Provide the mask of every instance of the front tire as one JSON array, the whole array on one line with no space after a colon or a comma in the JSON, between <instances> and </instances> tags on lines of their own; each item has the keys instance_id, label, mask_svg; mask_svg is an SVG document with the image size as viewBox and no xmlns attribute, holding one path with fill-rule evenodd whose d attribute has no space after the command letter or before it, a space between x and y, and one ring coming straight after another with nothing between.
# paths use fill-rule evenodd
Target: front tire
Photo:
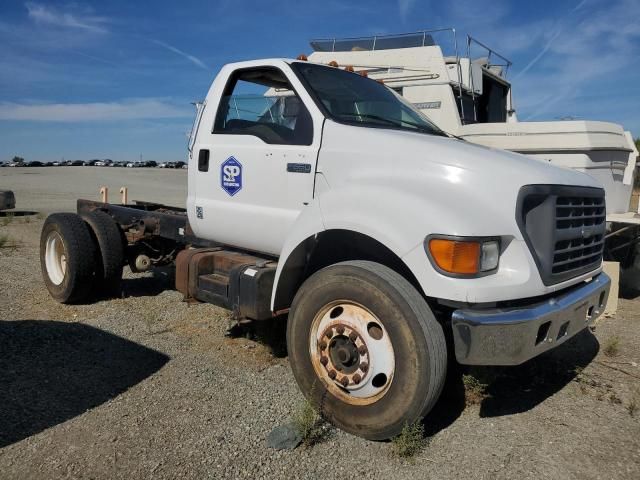
<instances>
[{"instance_id":1,"label":"front tire","mask_svg":"<svg viewBox=\"0 0 640 480\"><path fill-rule=\"evenodd\" d=\"M91 296L94 283L94 273L96 269L95 255L96 247L91 237L88 227L79 215L68 213L57 213L49 216L44 223L41 235L40 248L41 269L45 283L49 292L54 299L62 303L77 303L85 301Z\"/></svg>"},{"instance_id":2,"label":"front tire","mask_svg":"<svg viewBox=\"0 0 640 480\"><path fill-rule=\"evenodd\" d=\"M326 267L307 279L295 296L290 313L287 331L287 343L292 369L297 382L305 396L330 421L343 430L371 440L384 440L398 435L404 426L419 420L431 410L441 393L446 375L447 353L444 333L424 299L408 281L396 272L382 265L366 261L349 261Z\"/></svg>"}]
</instances>

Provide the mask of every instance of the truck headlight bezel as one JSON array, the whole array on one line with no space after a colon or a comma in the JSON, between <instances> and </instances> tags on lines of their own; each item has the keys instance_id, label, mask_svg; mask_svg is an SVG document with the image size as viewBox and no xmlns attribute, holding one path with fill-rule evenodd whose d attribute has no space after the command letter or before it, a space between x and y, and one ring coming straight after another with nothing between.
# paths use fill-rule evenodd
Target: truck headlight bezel
<instances>
[{"instance_id":1,"label":"truck headlight bezel","mask_svg":"<svg viewBox=\"0 0 640 480\"><path fill-rule=\"evenodd\" d=\"M501 251L501 237L472 237L437 234L433 234L426 237L424 241L424 248L430 262L436 271L447 276L457 278L479 278L496 273L499 268L499 263Z\"/></svg>"}]
</instances>

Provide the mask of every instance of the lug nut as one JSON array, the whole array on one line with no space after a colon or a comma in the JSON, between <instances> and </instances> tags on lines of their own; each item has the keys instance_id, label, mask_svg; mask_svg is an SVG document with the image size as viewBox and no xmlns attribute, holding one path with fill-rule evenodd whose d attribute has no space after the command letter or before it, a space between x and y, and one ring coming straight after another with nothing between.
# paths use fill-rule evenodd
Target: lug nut
<instances>
[{"instance_id":1,"label":"lug nut","mask_svg":"<svg viewBox=\"0 0 640 480\"><path fill-rule=\"evenodd\" d=\"M358 347L358 353L361 355L365 355L367 353L367 349L366 346L362 345Z\"/></svg>"},{"instance_id":2,"label":"lug nut","mask_svg":"<svg viewBox=\"0 0 640 480\"><path fill-rule=\"evenodd\" d=\"M325 350L327 347L327 343L325 341L321 341L319 345L319 347L321 350Z\"/></svg>"},{"instance_id":3,"label":"lug nut","mask_svg":"<svg viewBox=\"0 0 640 480\"><path fill-rule=\"evenodd\" d=\"M345 387L347 387L349 383L349 379L345 376L344 376L340 379L340 383Z\"/></svg>"},{"instance_id":4,"label":"lug nut","mask_svg":"<svg viewBox=\"0 0 640 480\"><path fill-rule=\"evenodd\" d=\"M357 373L353 375L352 379L355 385L359 384L361 380L361 376Z\"/></svg>"},{"instance_id":5,"label":"lug nut","mask_svg":"<svg viewBox=\"0 0 640 480\"><path fill-rule=\"evenodd\" d=\"M329 378L333 380L334 379L336 378L336 374L337 375L335 370L330 370L328 373Z\"/></svg>"},{"instance_id":6,"label":"lug nut","mask_svg":"<svg viewBox=\"0 0 640 480\"><path fill-rule=\"evenodd\" d=\"M332 329L328 329L325 334L327 338L331 339L333 335L333 331Z\"/></svg>"},{"instance_id":7,"label":"lug nut","mask_svg":"<svg viewBox=\"0 0 640 480\"><path fill-rule=\"evenodd\" d=\"M356 341L358 337L356 333L355 332L351 332L349 335L349 339L353 342L355 342Z\"/></svg>"},{"instance_id":8,"label":"lug nut","mask_svg":"<svg viewBox=\"0 0 640 480\"><path fill-rule=\"evenodd\" d=\"M345 329L344 326L340 325L336 327L336 330L339 335L341 335L343 334Z\"/></svg>"},{"instance_id":9,"label":"lug nut","mask_svg":"<svg viewBox=\"0 0 640 480\"><path fill-rule=\"evenodd\" d=\"M324 366L326 366L328 363L328 357L324 356L322 356L320 360L320 363Z\"/></svg>"},{"instance_id":10,"label":"lug nut","mask_svg":"<svg viewBox=\"0 0 640 480\"><path fill-rule=\"evenodd\" d=\"M369 367L367 363L361 363L359 366L360 370L365 373L368 371L368 367Z\"/></svg>"}]
</instances>

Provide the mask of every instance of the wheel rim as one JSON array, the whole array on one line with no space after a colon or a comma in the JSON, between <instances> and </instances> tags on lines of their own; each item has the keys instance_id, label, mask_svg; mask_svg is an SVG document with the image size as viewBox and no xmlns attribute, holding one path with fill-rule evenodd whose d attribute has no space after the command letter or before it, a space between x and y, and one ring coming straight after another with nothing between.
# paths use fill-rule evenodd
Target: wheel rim
<instances>
[{"instance_id":1,"label":"wheel rim","mask_svg":"<svg viewBox=\"0 0 640 480\"><path fill-rule=\"evenodd\" d=\"M316 373L323 381L334 395L349 404L360 405L373 403L381 398L387 392L392 381L395 369L395 358L392 343L382 322L366 308L353 302L341 300L327 305L320 310L313 321L310 338L310 356Z\"/></svg>"},{"instance_id":2,"label":"wheel rim","mask_svg":"<svg viewBox=\"0 0 640 480\"><path fill-rule=\"evenodd\" d=\"M45 254L45 263L48 276L51 282L56 285L60 285L63 282L67 267L67 258L66 253L62 239L58 232L53 231L49 234L46 241Z\"/></svg>"}]
</instances>

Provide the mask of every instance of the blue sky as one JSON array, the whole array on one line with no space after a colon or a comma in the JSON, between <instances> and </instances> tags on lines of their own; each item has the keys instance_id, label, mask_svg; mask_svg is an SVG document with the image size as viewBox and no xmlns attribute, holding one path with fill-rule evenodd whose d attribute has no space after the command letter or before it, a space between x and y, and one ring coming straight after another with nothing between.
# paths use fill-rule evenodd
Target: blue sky
<instances>
[{"instance_id":1,"label":"blue sky","mask_svg":"<svg viewBox=\"0 0 640 480\"><path fill-rule=\"evenodd\" d=\"M31 160L90 158L136 159L177 160L186 157L186 136L194 113L190 102L203 98L219 67L226 62L265 57L294 57L309 50L308 40L315 37L350 36L406 32L454 25L460 32L468 32L515 62L510 73L519 120L539 120L571 117L617 122L640 137L640 0L540 0L532 2L497 0L430 1L426 0L315 0L182 0L73 2L1 0L0 5L0 161L19 155Z\"/></svg>"}]
</instances>

